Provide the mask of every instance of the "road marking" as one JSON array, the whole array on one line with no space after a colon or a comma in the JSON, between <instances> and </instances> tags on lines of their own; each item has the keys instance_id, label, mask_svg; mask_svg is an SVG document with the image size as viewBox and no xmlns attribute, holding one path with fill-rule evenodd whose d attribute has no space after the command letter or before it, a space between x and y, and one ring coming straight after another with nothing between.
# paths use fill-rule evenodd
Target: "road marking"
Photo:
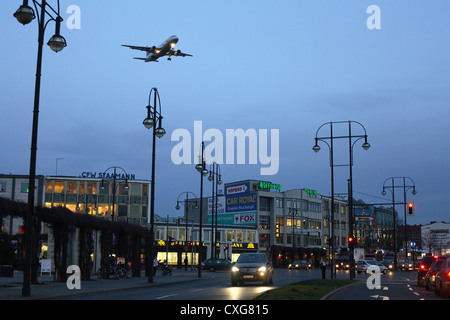
<instances>
[{"instance_id":1,"label":"road marking","mask_svg":"<svg viewBox=\"0 0 450 320\"><path fill-rule=\"evenodd\" d=\"M167 295L155 298L155 300L163 299L169 297L179 295L177 294L170 294L172 295Z\"/></svg>"},{"instance_id":2,"label":"road marking","mask_svg":"<svg viewBox=\"0 0 450 320\"><path fill-rule=\"evenodd\" d=\"M383 287L382 290L386 291L390 288L387 287Z\"/></svg>"},{"instance_id":3,"label":"road marking","mask_svg":"<svg viewBox=\"0 0 450 320\"><path fill-rule=\"evenodd\" d=\"M416 292L412 292L416 295L419 296L420 294Z\"/></svg>"},{"instance_id":4,"label":"road marking","mask_svg":"<svg viewBox=\"0 0 450 320\"><path fill-rule=\"evenodd\" d=\"M381 300L389 300L389 297L387 296L373 295L369 297L377 299L379 298L379 297L383 299Z\"/></svg>"}]
</instances>

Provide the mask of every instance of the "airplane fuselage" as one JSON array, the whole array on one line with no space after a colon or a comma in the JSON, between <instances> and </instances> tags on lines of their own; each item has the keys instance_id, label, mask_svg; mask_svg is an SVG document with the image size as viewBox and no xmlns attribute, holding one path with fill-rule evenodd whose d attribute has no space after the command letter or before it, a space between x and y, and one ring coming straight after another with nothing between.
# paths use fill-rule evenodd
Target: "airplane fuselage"
<instances>
[{"instance_id":1,"label":"airplane fuselage","mask_svg":"<svg viewBox=\"0 0 450 320\"><path fill-rule=\"evenodd\" d=\"M177 36L172 36L165 40L159 47L155 48L154 49L152 53L152 51L148 52L147 57L145 61L148 62L155 61L161 57L166 55L168 53L174 48L178 41L179 40Z\"/></svg>"}]
</instances>

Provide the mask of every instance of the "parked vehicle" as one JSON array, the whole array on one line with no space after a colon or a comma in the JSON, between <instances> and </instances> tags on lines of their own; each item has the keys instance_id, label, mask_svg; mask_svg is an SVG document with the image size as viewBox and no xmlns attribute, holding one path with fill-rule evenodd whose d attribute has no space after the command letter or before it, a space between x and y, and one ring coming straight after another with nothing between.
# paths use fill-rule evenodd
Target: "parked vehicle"
<instances>
[{"instance_id":1,"label":"parked vehicle","mask_svg":"<svg viewBox=\"0 0 450 320\"><path fill-rule=\"evenodd\" d=\"M439 270L436 272L435 285L435 294L437 294L444 298L450 298L450 259L448 256L442 263Z\"/></svg>"},{"instance_id":2,"label":"parked vehicle","mask_svg":"<svg viewBox=\"0 0 450 320\"><path fill-rule=\"evenodd\" d=\"M261 281L264 285L273 284L273 269L272 264L268 262L264 253L242 253L239 257L236 263L232 268L231 277L231 282L232 286L236 286L238 283L241 284L248 281L254 282Z\"/></svg>"},{"instance_id":3,"label":"parked vehicle","mask_svg":"<svg viewBox=\"0 0 450 320\"><path fill-rule=\"evenodd\" d=\"M233 265L229 260L216 258L211 258L206 260L206 261L202 263L202 269L205 270L209 270L210 272L221 271L230 271Z\"/></svg>"}]
</instances>

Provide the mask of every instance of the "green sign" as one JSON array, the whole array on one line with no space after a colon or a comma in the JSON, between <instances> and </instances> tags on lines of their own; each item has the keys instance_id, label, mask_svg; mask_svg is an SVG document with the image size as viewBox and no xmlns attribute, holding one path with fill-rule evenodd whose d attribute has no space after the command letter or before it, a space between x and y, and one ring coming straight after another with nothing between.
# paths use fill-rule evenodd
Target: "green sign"
<instances>
[{"instance_id":1,"label":"green sign","mask_svg":"<svg viewBox=\"0 0 450 320\"><path fill-rule=\"evenodd\" d=\"M316 190L306 189L306 188L304 189L305 191L308 195L316 195L318 194Z\"/></svg>"},{"instance_id":2,"label":"green sign","mask_svg":"<svg viewBox=\"0 0 450 320\"><path fill-rule=\"evenodd\" d=\"M259 189L272 189L280 191L281 189L281 185L279 184L273 184L269 182L260 182L259 187Z\"/></svg>"}]
</instances>

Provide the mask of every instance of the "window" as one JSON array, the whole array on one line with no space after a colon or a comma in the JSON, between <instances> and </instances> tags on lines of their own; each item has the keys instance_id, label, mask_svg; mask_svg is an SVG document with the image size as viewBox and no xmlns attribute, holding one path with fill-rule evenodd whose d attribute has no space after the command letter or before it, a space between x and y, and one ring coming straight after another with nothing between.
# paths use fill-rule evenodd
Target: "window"
<instances>
[{"instance_id":1,"label":"window","mask_svg":"<svg viewBox=\"0 0 450 320\"><path fill-rule=\"evenodd\" d=\"M276 198L276 208L283 208L283 198Z\"/></svg>"},{"instance_id":2,"label":"window","mask_svg":"<svg viewBox=\"0 0 450 320\"><path fill-rule=\"evenodd\" d=\"M270 198L266 197L260 197L260 210L263 211L270 211Z\"/></svg>"},{"instance_id":3,"label":"window","mask_svg":"<svg viewBox=\"0 0 450 320\"><path fill-rule=\"evenodd\" d=\"M47 181L46 184L46 193L51 193L53 189L53 185L52 181Z\"/></svg>"},{"instance_id":4,"label":"window","mask_svg":"<svg viewBox=\"0 0 450 320\"><path fill-rule=\"evenodd\" d=\"M90 194L97 194L97 183L93 182L87 182L87 193Z\"/></svg>"},{"instance_id":5,"label":"window","mask_svg":"<svg viewBox=\"0 0 450 320\"><path fill-rule=\"evenodd\" d=\"M71 181L69 182L67 182L67 193L69 193L73 194L77 193L77 182Z\"/></svg>"},{"instance_id":6,"label":"window","mask_svg":"<svg viewBox=\"0 0 450 320\"><path fill-rule=\"evenodd\" d=\"M259 219L259 225L260 229L270 229L270 216L265 216L261 215Z\"/></svg>"},{"instance_id":7,"label":"window","mask_svg":"<svg viewBox=\"0 0 450 320\"><path fill-rule=\"evenodd\" d=\"M54 186L54 193L64 193L64 181L55 181Z\"/></svg>"},{"instance_id":8,"label":"window","mask_svg":"<svg viewBox=\"0 0 450 320\"><path fill-rule=\"evenodd\" d=\"M21 192L24 193L28 193L29 188L27 187L29 186L28 183L29 182L25 182L21 184Z\"/></svg>"}]
</instances>

